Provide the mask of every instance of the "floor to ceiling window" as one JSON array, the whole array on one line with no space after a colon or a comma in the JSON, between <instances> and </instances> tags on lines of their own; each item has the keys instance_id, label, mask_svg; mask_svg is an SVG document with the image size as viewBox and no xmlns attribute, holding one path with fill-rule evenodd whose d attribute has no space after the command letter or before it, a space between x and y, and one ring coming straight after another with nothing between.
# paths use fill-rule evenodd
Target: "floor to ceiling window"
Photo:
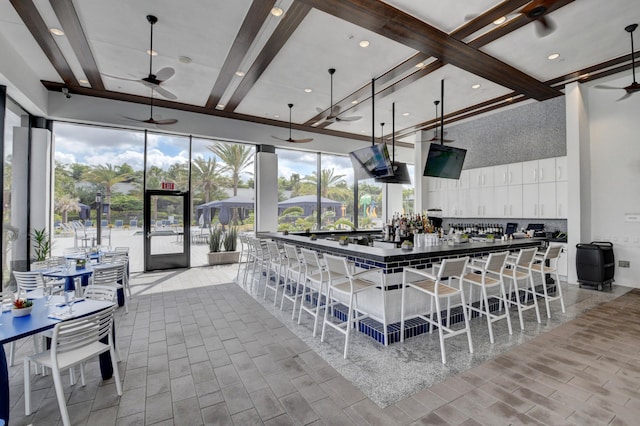
<instances>
[{"instance_id":1,"label":"floor to ceiling window","mask_svg":"<svg viewBox=\"0 0 640 426\"><path fill-rule=\"evenodd\" d=\"M144 132L57 122L53 126L55 145L54 222L52 255L62 255L66 248L91 246L97 243L97 221L96 194L100 192L106 205L101 212L101 246L128 246L131 251L142 253L143 174L144 164ZM142 256L131 256L131 271L142 271ZM156 156L153 165L161 160Z\"/></svg>"},{"instance_id":2,"label":"floor to ceiling window","mask_svg":"<svg viewBox=\"0 0 640 426\"><path fill-rule=\"evenodd\" d=\"M322 229L355 230L355 225L354 214L355 210L354 199L354 177L353 170L350 159L346 156L333 155L327 154L321 154L321 177L320 181L321 189L321 225Z\"/></svg>"},{"instance_id":3,"label":"floor to ceiling window","mask_svg":"<svg viewBox=\"0 0 640 426\"><path fill-rule=\"evenodd\" d=\"M3 174L2 239L2 284L0 288L4 288L11 278L12 266L14 255L14 243L18 236L18 229L12 222L12 206L11 199L12 177L13 129L21 126L21 121L28 118L28 114L14 102L10 99L6 97L6 104L4 124L4 143Z\"/></svg>"},{"instance_id":4,"label":"floor to ceiling window","mask_svg":"<svg viewBox=\"0 0 640 426\"><path fill-rule=\"evenodd\" d=\"M201 266L206 264L210 229L217 228L227 230L234 226L238 232L250 232L254 230L255 216L255 205L254 164L255 150L254 146L206 139L193 138L191 168L192 223L191 236L192 240L191 259L191 266Z\"/></svg>"}]
</instances>

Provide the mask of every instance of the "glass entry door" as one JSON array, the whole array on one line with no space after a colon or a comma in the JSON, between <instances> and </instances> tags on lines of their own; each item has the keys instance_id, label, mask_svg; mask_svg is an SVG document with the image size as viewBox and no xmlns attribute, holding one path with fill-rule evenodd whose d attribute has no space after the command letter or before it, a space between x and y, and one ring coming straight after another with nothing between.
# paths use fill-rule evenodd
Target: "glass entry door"
<instances>
[{"instance_id":1,"label":"glass entry door","mask_svg":"<svg viewBox=\"0 0 640 426\"><path fill-rule=\"evenodd\" d=\"M168 269L188 268L190 256L190 238L189 231L190 205L188 192L156 190L149 190L145 192L144 230L145 240L144 238L145 271Z\"/></svg>"}]
</instances>

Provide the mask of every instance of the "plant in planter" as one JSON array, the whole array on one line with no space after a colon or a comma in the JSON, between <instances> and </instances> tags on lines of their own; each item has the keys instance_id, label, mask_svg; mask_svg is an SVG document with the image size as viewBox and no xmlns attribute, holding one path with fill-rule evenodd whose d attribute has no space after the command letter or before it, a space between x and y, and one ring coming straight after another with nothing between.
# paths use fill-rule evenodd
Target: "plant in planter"
<instances>
[{"instance_id":1,"label":"plant in planter","mask_svg":"<svg viewBox=\"0 0 640 426\"><path fill-rule=\"evenodd\" d=\"M209 241L209 246L208 261L209 265L214 265L234 263L238 262L240 253L236 251L237 239L237 227L231 227L225 236L223 232L220 228L215 228L210 232ZM224 246L225 252L221 251Z\"/></svg>"},{"instance_id":2,"label":"plant in planter","mask_svg":"<svg viewBox=\"0 0 640 426\"><path fill-rule=\"evenodd\" d=\"M348 236L344 235L342 236L340 236L338 241L340 245L348 245L349 241L349 240Z\"/></svg>"},{"instance_id":3,"label":"plant in planter","mask_svg":"<svg viewBox=\"0 0 640 426\"><path fill-rule=\"evenodd\" d=\"M32 237L33 243L34 261L43 261L48 259L50 255L51 251L51 244L48 233L45 228L40 229L34 229Z\"/></svg>"},{"instance_id":4,"label":"plant in planter","mask_svg":"<svg viewBox=\"0 0 640 426\"><path fill-rule=\"evenodd\" d=\"M316 240L317 238L316 234L311 234L309 238L311 239L309 240Z\"/></svg>"},{"instance_id":5,"label":"plant in planter","mask_svg":"<svg viewBox=\"0 0 640 426\"><path fill-rule=\"evenodd\" d=\"M17 317L29 315L32 309L33 303L30 299L16 299L13 303L12 310L12 314Z\"/></svg>"}]
</instances>

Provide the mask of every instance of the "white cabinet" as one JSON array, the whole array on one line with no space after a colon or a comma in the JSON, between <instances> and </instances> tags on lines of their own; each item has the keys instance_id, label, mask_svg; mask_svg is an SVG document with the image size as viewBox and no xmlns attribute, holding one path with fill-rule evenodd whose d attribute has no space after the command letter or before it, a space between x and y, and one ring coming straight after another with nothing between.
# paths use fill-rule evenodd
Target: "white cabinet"
<instances>
[{"instance_id":1,"label":"white cabinet","mask_svg":"<svg viewBox=\"0 0 640 426\"><path fill-rule=\"evenodd\" d=\"M446 181L448 181L448 179L439 178L435 177L429 177L428 180L428 190L431 191L438 191L446 188Z\"/></svg>"},{"instance_id":2,"label":"white cabinet","mask_svg":"<svg viewBox=\"0 0 640 426\"><path fill-rule=\"evenodd\" d=\"M560 182L556 182L556 218L568 218L568 182L564 181Z\"/></svg>"},{"instance_id":3,"label":"white cabinet","mask_svg":"<svg viewBox=\"0 0 640 426\"><path fill-rule=\"evenodd\" d=\"M512 163L514 164L509 164L494 166L494 186L518 185L522 184L522 163Z\"/></svg>"},{"instance_id":4,"label":"white cabinet","mask_svg":"<svg viewBox=\"0 0 640 426\"><path fill-rule=\"evenodd\" d=\"M439 209L443 210L443 217L445 214L445 210L447 210L446 201L447 191L428 191L428 203L427 205L428 209Z\"/></svg>"},{"instance_id":5,"label":"white cabinet","mask_svg":"<svg viewBox=\"0 0 640 426\"><path fill-rule=\"evenodd\" d=\"M567 157L565 156L563 157L557 157L555 160L555 169L556 167L555 180L558 182L564 182L568 180L567 165Z\"/></svg>"},{"instance_id":6,"label":"white cabinet","mask_svg":"<svg viewBox=\"0 0 640 426\"><path fill-rule=\"evenodd\" d=\"M484 218L495 217L494 187L490 187L488 188L482 188L470 189L468 197L471 205L470 213L472 217Z\"/></svg>"},{"instance_id":7,"label":"white cabinet","mask_svg":"<svg viewBox=\"0 0 640 426\"><path fill-rule=\"evenodd\" d=\"M482 167L484 168L472 169L470 170L469 181L470 188L494 187L494 167Z\"/></svg>"},{"instance_id":8,"label":"white cabinet","mask_svg":"<svg viewBox=\"0 0 640 426\"><path fill-rule=\"evenodd\" d=\"M523 184L523 211L522 218L537 218L539 213L538 212L538 184Z\"/></svg>"},{"instance_id":9,"label":"white cabinet","mask_svg":"<svg viewBox=\"0 0 640 426\"><path fill-rule=\"evenodd\" d=\"M517 218L522 217L523 201L523 185L512 185L508 187L508 202L505 210L507 218Z\"/></svg>"},{"instance_id":10,"label":"white cabinet","mask_svg":"<svg viewBox=\"0 0 640 426\"><path fill-rule=\"evenodd\" d=\"M555 158L549 158L547 159L529 161L522 163L522 183L525 184L551 182L555 182L556 167Z\"/></svg>"},{"instance_id":11,"label":"white cabinet","mask_svg":"<svg viewBox=\"0 0 640 426\"><path fill-rule=\"evenodd\" d=\"M554 181L550 183L540 183L538 186L538 193L539 213L538 217L543 218L556 218L556 185Z\"/></svg>"}]
</instances>

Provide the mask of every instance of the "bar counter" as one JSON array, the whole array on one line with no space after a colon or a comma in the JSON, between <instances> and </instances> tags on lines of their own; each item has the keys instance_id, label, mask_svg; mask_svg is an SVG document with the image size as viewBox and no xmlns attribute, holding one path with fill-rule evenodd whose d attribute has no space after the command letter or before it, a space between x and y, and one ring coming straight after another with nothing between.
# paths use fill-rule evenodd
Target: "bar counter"
<instances>
[{"instance_id":1,"label":"bar counter","mask_svg":"<svg viewBox=\"0 0 640 426\"><path fill-rule=\"evenodd\" d=\"M298 246L315 250L319 252L344 256L355 262L357 267L368 269L374 267L383 268L385 274L396 274L401 273L403 267L408 266L419 268L430 267L432 263L438 262L446 258L454 258L462 256L481 257L493 252L502 251L514 251L524 248L542 246L546 240L541 238L532 238L516 239L503 242L499 240L492 242L473 242L457 243L453 245L442 245L422 247L415 247L409 251L399 248L384 248L367 246L350 243L346 245L340 245L338 241L322 239L312 240L307 236L293 235L273 232L275 233L259 233L260 237L269 238Z\"/></svg>"}]
</instances>

